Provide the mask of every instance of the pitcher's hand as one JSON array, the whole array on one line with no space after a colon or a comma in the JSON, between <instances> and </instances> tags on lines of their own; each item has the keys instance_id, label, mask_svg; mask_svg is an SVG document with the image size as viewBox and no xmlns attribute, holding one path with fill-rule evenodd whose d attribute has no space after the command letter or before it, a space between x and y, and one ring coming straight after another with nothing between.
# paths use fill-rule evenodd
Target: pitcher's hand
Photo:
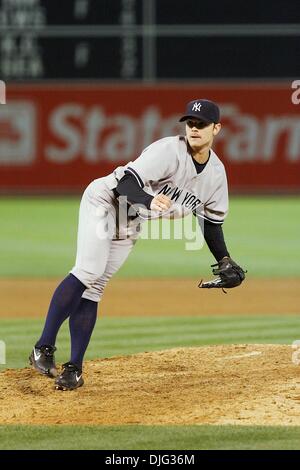
<instances>
[{"instance_id":1,"label":"pitcher's hand","mask_svg":"<svg viewBox=\"0 0 300 470\"><path fill-rule=\"evenodd\" d=\"M155 196L152 200L150 207L151 210L160 212L168 210L171 207L172 203L171 199L165 195L161 194Z\"/></svg>"}]
</instances>

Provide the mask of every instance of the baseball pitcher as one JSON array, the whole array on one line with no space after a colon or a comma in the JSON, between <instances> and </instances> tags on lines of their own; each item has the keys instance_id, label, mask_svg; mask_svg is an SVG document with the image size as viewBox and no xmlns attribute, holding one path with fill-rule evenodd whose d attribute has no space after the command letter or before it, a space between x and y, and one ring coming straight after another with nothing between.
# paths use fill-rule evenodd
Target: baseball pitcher
<instances>
[{"instance_id":1,"label":"baseball pitcher","mask_svg":"<svg viewBox=\"0 0 300 470\"><path fill-rule=\"evenodd\" d=\"M161 139L148 146L137 159L115 169L113 173L93 181L85 190L80 205L76 261L74 267L54 292L41 336L35 345L29 357L30 363L39 373L55 378L55 388L62 390L73 390L83 385L82 366L84 357L97 317L97 306L103 294L106 285L112 276L123 264L139 237L141 224L148 219L163 217L182 217L192 213L197 217L203 230L204 238L217 263L213 267L214 280L199 284L200 288L231 288L240 285L245 278L245 271L232 260L225 243L222 226L228 211L228 194L226 174L224 166L212 148L214 138L221 130L219 106L208 99L197 99L187 104L185 113L179 121L185 121L185 135L178 135ZM56 337L61 325L69 317L71 343L71 351L70 360L62 366L62 370L59 374L55 365Z\"/></svg>"}]
</instances>

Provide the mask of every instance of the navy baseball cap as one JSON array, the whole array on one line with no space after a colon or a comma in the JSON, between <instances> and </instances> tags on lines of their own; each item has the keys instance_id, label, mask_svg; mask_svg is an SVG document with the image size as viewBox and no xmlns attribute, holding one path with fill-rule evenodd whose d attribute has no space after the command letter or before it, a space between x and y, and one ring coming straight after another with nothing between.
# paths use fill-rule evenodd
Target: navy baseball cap
<instances>
[{"instance_id":1,"label":"navy baseball cap","mask_svg":"<svg viewBox=\"0 0 300 470\"><path fill-rule=\"evenodd\" d=\"M205 99L199 99L191 101L187 104L186 109L185 115L180 118L180 122L190 119L196 118L205 122L210 123L220 123L220 111L218 105L212 101Z\"/></svg>"}]
</instances>

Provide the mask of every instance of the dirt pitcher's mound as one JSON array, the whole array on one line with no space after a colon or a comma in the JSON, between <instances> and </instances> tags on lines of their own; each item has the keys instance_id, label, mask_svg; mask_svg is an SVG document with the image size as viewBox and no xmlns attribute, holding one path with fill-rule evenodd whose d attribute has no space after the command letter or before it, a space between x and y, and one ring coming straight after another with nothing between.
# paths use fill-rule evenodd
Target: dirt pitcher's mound
<instances>
[{"instance_id":1,"label":"dirt pitcher's mound","mask_svg":"<svg viewBox=\"0 0 300 470\"><path fill-rule=\"evenodd\" d=\"M53 380L44 377L29 369L3 371L0 375L0 423L45 424L117 424L219 424L300 425L300 367L292 363L292 347L284 345L221 345L207 347L174 349L158 352L143 353L87 362L84 370L85 386L73 392L63 392L54 390Z\"/></svg>"}]
</instances>

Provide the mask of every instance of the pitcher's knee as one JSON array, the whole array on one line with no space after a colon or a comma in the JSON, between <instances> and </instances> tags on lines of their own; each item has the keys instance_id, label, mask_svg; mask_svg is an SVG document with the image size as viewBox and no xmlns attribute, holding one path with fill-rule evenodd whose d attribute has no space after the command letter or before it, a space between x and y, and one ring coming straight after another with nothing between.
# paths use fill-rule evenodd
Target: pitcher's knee
<instances>
[{"instance_id":1,"label":"pitcher's knee","mask_svg":"<svg viewBox=\"0 0 300 470\"><path fill-rule=\"evenodd\" d=\"M91 273L81 268L79 268L75 266L70 272L72 274L84 284L87 288L88 289L92 288L95 283L96 283L100 276L98 273Z\"/></svg>"},{"instance_id":2,"label":"pitcher's knee","mask_svg":"<svg viewBox=\"0 0 300 470\"><path fill-rule=\"evenodd\" d=\"M85 290L82 296L84 298L95 301L96 302L100 302L104 292L104 290L109 279L105 276L100 277L102 278L97 279L97 281L90 288Z\"/></svg>"},{"instance_id":3,"label":"pitcher's knee","mask_svg":"<svg viewBox=\"0 0 300 470\"><path fill-rule=\"evenodd\" d=\"M84 298L99 303L102 297L103 292L101 292L93 287L89 289L86 289L82 296L82 298Z\"/></svg>"}]
</instances>

